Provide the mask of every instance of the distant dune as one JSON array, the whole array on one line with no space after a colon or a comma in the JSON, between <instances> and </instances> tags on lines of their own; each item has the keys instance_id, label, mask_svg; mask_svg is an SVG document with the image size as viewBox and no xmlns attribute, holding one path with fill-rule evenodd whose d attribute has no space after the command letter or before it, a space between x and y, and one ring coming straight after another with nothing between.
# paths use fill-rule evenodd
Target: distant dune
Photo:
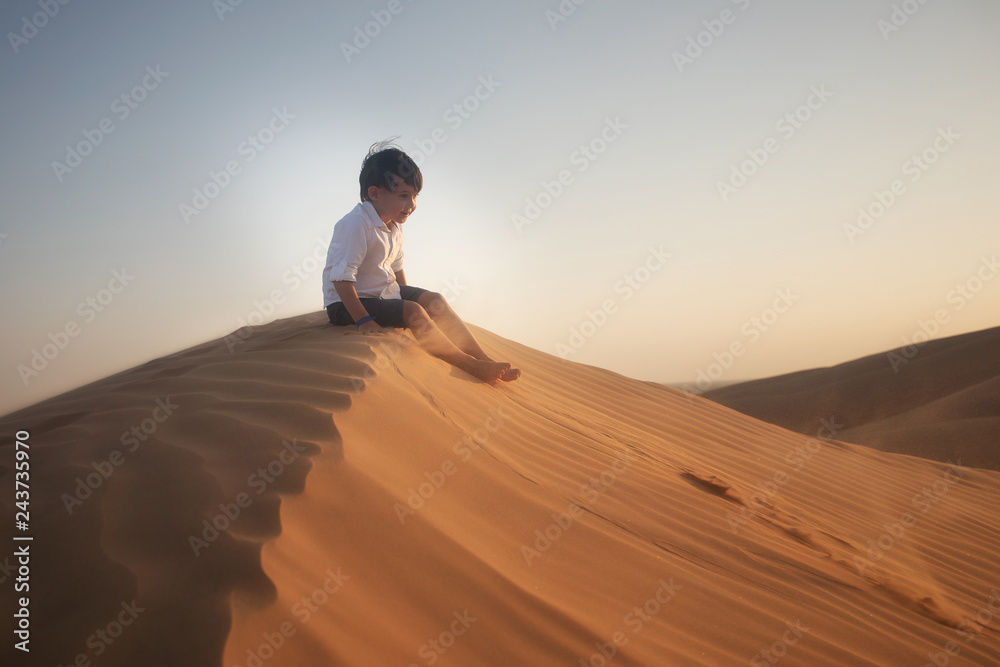
<instances>
[{"instance_id":1,"label":"distant dune","mask_svg":"<svg viewBox=\"0 0 1000 667\"><path fill-rule=\"evenodd\" d=\"M1000 471L1000 327L987 330L928 342L915 347L900 348L839 365L727 386L703 393L704 397L755 417L810 436L834 421L838 427L837 439L863 444L883 451L901 453Z\"/></svg>"},{"instance_id":2,"label":"distant dune","mask_svg":"<svg viewBox=\"0 0 1000 667\"><path fill-rule=\"evenodd\" d=\"M3 665L282 667L373 666L599 666L996 664L1000 657L1000 519L1000 474L807 437L673 389L558 359L477 329L486 350L524 369L517 383L486 385L428 355L401 333L375 338L328 325L322 312L259 326L233 349L220 339L168 356L1 418L0 465L4 579L15 578L14 547L27 544L30 605L30 659L12 647L15 599L5 595ZM914 397L934 398L930 376L919 373L938 357L969 355L951 344L929 345L911 362L917 388L903 397L882 386L883 404L915 405ZM16 441L30 454L30 524L13 543ZM937 398L959 397L996 374L974 381L972 370Z\"/></svg>"}]
</instances>

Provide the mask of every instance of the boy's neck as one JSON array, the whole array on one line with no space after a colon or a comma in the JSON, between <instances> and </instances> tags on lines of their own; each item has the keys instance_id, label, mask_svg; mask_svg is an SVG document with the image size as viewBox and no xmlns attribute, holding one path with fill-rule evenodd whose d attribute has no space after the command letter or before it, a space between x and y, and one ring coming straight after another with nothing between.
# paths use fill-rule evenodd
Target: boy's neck
<instances>
[{"instance_id":1,"label":"boy's neck","mask_svg":"<svg viewBox=\"0 0 1000 667\"><path fill-rule=\"evenodd\" d=\"M372 201L368 199L368 203L370 203L375 211L377 216L382 222L386 226L391 230L393 230L397 224L397 223L391 220L387 220L379 211Z\"/></svg>"}]
</instances>

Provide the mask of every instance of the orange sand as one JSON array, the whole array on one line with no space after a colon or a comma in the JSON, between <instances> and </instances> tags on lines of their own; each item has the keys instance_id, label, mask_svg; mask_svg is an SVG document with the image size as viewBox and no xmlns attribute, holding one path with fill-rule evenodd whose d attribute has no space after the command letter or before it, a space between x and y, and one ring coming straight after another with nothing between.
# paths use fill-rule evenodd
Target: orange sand
<instances>
[{"instance_id":1,"label":"orange sand","mask_svg":"<svg viewBox=\"0 0 1000 667\"><path fill-rule=\"evenodd\" d=\"M810 436L836 421L839 439L891 452L903 453L967 466L1000 470L1000 327L884 352L836 366L733 385L704 393L704 397L763 420Z\"/></svg>"},{"instance_id":2,"label":"orange sand","mask_svg":"<svg viewBox=\"0 0 1000 667\"><path fill-rule=\"evenodd\" d=\"M523 368L522 380L496 386L480 383L423 352L402 334L373 338L332 327L317 313L260 326L233 354L218 340L143 365L2 418L4 488L11 489L14 433L27 429L32 451L32 654L28 663L5 642L2 664L68 665L81 654L94 665L354 666L743 665L923 665L932 654L958 664L991 664L1000 659L999 474L806 437L669 388L558 359L476 329L486 350ZM65 496L110 458L120 462L69 514ZM12 493L3 493L3 540L10 545ZM131 452L122 441L136 425L145 439ZM178 406L159 422L156 400ZM110 644L94 633L120 631ZM227 528L214 537L204 520Z\"/></svg>"}]
</instances>

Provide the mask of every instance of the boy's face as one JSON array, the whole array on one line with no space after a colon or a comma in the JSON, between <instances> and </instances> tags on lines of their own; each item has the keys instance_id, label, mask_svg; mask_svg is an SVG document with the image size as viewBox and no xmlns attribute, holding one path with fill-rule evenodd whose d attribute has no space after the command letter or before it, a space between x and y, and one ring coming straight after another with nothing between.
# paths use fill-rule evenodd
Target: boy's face
<instances>
[{"instance_id":1,"label":"boy's face","mask_svg":"<svg viewBox=\"0 0 1000 667\"><path fill-rule=\"evenodd\" d=\"M400 178L394 175L389 175L393 186L391 190L372 185L368 191L369 198L382 221L388 224L390 223L403 224L416 208L416 198L418 193L414 187L407 184Z\"/></svg>"}]
</instances>

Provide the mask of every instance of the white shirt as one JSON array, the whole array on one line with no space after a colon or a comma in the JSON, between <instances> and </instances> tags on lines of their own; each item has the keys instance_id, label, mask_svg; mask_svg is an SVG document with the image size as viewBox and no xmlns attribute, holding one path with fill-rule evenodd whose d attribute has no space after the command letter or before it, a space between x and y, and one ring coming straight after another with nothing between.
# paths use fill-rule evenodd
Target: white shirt
<instances>
[{"instance_id":1,"label":"white shirt","mask_svg":"<svg viewBox=\"0 0 1000 667\"><path fill-rule=\"evenodd\" d=\"M361 298L400 299L400 290L394 273L403 269L402 234L401 224L394 224L391 229L381 220L370 201L366 201L358 205L335 225L323 275L323 285L325 305L343 301L334 288L334 281L349 281L355 283L355 288Z\"/></svg>"}]
</instances>

